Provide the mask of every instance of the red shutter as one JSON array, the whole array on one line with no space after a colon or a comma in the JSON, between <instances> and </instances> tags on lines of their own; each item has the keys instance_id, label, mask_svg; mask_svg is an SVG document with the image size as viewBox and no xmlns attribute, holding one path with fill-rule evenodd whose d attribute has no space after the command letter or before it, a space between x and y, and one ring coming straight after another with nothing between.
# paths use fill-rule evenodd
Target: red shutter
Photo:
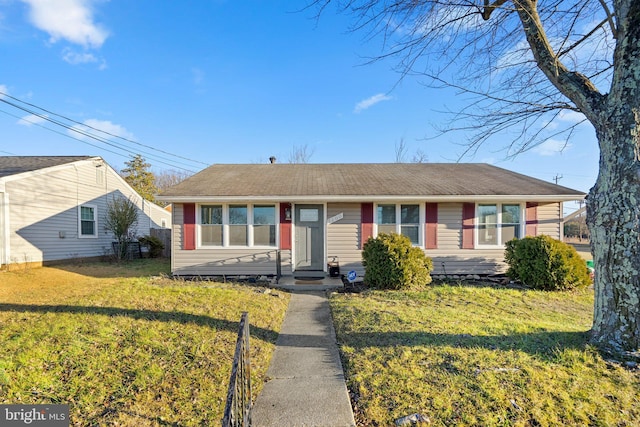
<instances>
[{"instance_id":1,"label":"red shutter","mask_svg":"<svg viewBox=\"0 0 640 427\"><path fill-rule=\"evenodd\" d=\"M194 203L184 203L183 206L183 250L195 250L196 246L196 211Z\"/></svg>"},{"instance_id":2,"label":"red shutter","mask_svg":"<svg viewBox=\"0 0 640 427\"><path fill-rule=\"evenodd\" d=\"M462 212L462 249L474 249L474 231L475 209L475 203L463 203Z\"/></svg>"},{"instance_id":3,"label":"red shutter","mask_svg":"<svg viewBox=\"0 0 640 427\"><path fill-rule=\"evenodd\" d=\"M373 203L361 203L361 247L362 249L368 238L373 236Z\"/></svg>"},{"instance_id":4,"label":"red shutter","mask_svg":"<svg viewBox=\"0 0 640 427\"><path fill-rule=\"evenodd\" d=\"M425 222L425 249L437 249L437 237L438 215L438 203L426 203L425 208L426 217Z\"/></svg>"},{"instance_id":5,"label":"red shutter","mask_svg":"<svg viewBox=\"0 0 640 427\"><path fill-rule=\"evenodd\" d=\"M286 217L286 212L288 209L290 216L292 207L290 203L280 203L280 249L285 250L290 250L292 247L292 226L291 215L288 220Z\"/></svg>"},{"instance_id":6,"label":"red shutter","mask_svg":"<svg viewBox=\"0 0 640 427\"><path fill-rule=\"evenodd\" d=\"M538 222L537 211L538 203L530 202L526 202L526 224L525 235L535 237L537 234L537 228Z\"/></svg>"}]
</instances>

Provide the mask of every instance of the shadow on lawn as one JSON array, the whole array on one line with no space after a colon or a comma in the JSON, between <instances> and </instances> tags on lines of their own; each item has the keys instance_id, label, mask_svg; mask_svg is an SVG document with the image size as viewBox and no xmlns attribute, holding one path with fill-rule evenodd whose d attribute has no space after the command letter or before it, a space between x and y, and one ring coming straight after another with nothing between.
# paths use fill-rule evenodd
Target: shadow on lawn
<instances>
[{"instance_id":1,"label":"shadow on lawn","mask_svg":"<svg viewBox=\"0 0 640 427\"><path fill-rule=\"evenodd\" d=\"M163 274L169 277L170 273L170 260L166 258L144 258L142 259L126 260L118 262L108 261L82 261L64 260L47 264L46 268L53 269L95 278L124 278L147 277L151 275L158 275Z\"/></svg>"},{"instance_id":2,"label":"shadow on lawn","mask_svg":"<svg viewBox=\"0 0 640 427\"><path fill-rule=\"evenodd\" d=\"M122 316L140 320L144 320L166 322L175 322L185 324L192 324L209 327L216 330L226 330L234 333L238 332L240 319L236 322L211 317L204 315L200 315L182 312L171 312L113 307L87 306L59 305L38 305L22 304L0 303L0 312L35 313L59 313L82 314L91 314L108 316L113 317ZM278 336L277 332L267 329L251 325L250 330L251 336L267 342L274 343Z\"/></svg>"},{"instance_id":3,"label":"shadow on lawn","mask_svg":"<svg viewBox=\"0 0 640 427\"><path fill-rule=\"evenodd\" d=\"M506 351L513 350L523 351L532 355L547 355L562 349L584 349L588 342L589 332L555 332L518 333L507 335L494 335L482 336L467 334L438 334L423 332L386 332L338 333L339 344L350 346L357 349L369 347L423 346L432 347L442 347L446 346L470 349L478 348L483 349Z\"/></svg>"}]
</instances>

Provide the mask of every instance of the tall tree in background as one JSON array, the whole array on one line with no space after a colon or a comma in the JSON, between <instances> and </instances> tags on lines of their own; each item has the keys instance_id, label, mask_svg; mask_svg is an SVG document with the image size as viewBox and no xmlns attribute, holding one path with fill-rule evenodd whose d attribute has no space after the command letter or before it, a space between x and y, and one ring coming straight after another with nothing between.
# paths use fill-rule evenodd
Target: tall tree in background
<instances>
[{"instance_id":1,"label":"tall tree in background","mask_svg":"<svg viewBox=\"0 0 640 427\"><path fill-rule=\"evenodd\" d=\"M188 178L191 174L187 172L175 170L166 170L155 174L155 179L154 184L156 187L158 192L161 193L171 187L179 183ZM166 206L168 203L160 201L155 201L155 203L161 206Z\"/></svg>"},{"instance_id":2,"label":"tall tree in background","mask_svg":"<svg viewBox=\"0 0 640 427\"><path fill-rule=\"evenodd\" d=\"M372 40L381 35L383 50L376 59L397 56L401 75L417 74L428 78L433 86L444 86L463 93L468 102L462 110L453 112L452 122L443 131L463 131L468 140L464 154L473 152L482 144L496 135L508 135L507 130L516 132L506 151L512 156L553 137L570 140L579 123L587 121L594 127L600 150L599 175L588 196L587 210L595 268L595 301L592 342L604 351L631 356L640 348L640 0L397 0L318 0L313 2L322 11L332 2L355 16L354 30L365 30ZM570 123L567 119L575 116L579 119Z\"/></svg>"},{"instance_id":3,"label":"tall tree in background","mask_svg":"<svg viewBox=\"0 0 640 427\"><path fill-rule=\"evenodd\" d=\"M155 176L149 169L151 166L141 155L137 154L130 159L130 161L125 162L126 168L121 170L121 175L125 181L141 195L145 199L152 202L155 202L155 195L159 191L155 184Z\"/></svg>"}]
</instances>

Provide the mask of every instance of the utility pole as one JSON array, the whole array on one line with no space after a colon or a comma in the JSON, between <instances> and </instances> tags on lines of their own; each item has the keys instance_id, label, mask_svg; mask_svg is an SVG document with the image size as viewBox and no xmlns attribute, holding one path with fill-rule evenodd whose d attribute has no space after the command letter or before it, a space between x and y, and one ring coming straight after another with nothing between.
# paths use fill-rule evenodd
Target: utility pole
<instances>
[{"instance_id":1,"label":"utility pole","mask_svg":"<svg viewBox=\"0 0 640 427\"><path fill-rule=\"evenodd\" d=\"M554 180L556 185L558 184L558 180L563 178L563 176L561 175L556 174L556 176L552 179Z\"/></svg>"}]
</instances>

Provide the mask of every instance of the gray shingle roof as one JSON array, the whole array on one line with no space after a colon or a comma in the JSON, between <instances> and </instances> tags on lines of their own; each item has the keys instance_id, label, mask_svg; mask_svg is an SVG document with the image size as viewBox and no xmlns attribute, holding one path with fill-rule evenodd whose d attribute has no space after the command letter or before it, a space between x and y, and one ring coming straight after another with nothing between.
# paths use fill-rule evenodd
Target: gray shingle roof
<instances>
[{"instance_id":1,"label":"gray shingle roof","mask_svg":"<svg viewBox=\"0 0 640 427\"><path fill-rule=\"evenodd\" d=\"M92 156L0 156L0 178L22 173L60 165L77 161L93 158Z\"/></svg>"},{"instance_id":2,"label":"gray shingle roof","mask_svg":"<svg viewBox=\"0 0 640 427\"><path fill-rule=\"evenodd\" d=\"M162 198L166 200L209 198L293 198L300 197L325 196L329 198L370 196L374 197L451 196L507 196L511 195L530 196L557 196L583 198L585 193L486 164L436 163L383 163L379 164L220 164L211 166L162 193Z\"/></svg>"}]
</instances>

